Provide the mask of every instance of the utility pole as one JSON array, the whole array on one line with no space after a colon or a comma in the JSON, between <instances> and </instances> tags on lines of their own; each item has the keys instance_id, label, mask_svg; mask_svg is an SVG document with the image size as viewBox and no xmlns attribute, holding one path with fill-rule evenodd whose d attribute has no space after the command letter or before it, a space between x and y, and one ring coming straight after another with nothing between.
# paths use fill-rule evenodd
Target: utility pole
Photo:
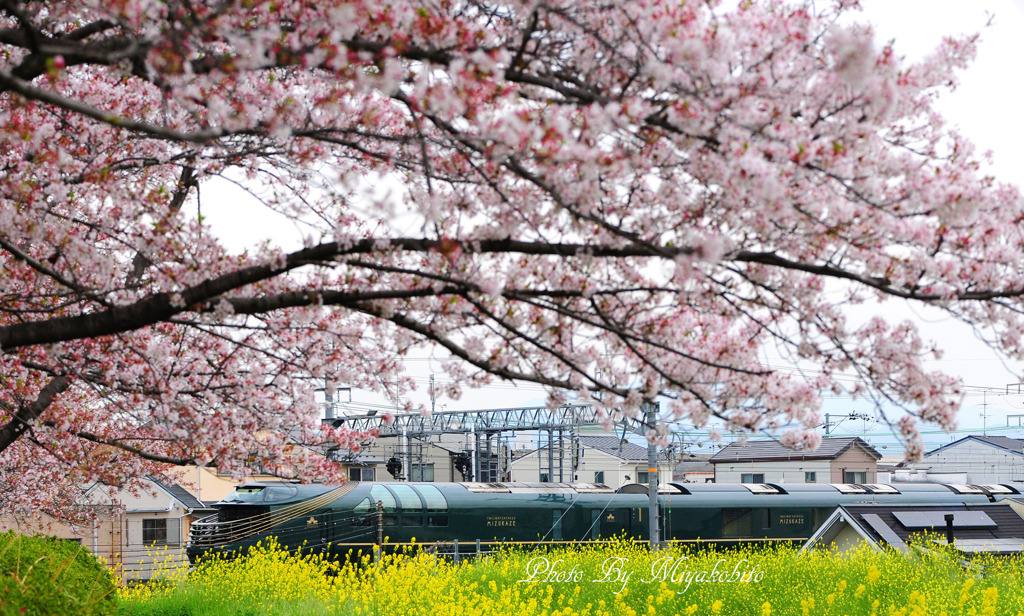
<instances>
[{"instance_id":1,"label":"utility pole","mask_svg":"<svg viewBox=\"0 0 1024 616\"><path fill-rule=\"evenodd\" d=\"M650 551L658 551L660 544L658 494L659 479L658 474L657 444L655 440L649 440L648 453L649 521ZM645 424L651 430L656 430L658 404L654 403L645 404Z\"/></svg>"},{"instance_id":2,"label":"utility pole","mask_svg":"<svg viewBox=\"0 0 1024 616\"><path fill-rule=\"evenodd\" d=\"M987 392L983 390L983 410L981 414L983 421L983 436L987 436L987 416L988 418L987 409Z\"/></svg>"}]
</instances>

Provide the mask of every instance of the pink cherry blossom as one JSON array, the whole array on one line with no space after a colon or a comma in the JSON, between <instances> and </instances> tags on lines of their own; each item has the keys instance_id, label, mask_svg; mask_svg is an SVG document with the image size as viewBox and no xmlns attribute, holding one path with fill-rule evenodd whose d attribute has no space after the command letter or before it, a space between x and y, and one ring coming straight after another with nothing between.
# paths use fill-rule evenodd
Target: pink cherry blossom
<instances>
[{"instance_id":1,"label":"pink cherry blossom","mask_svg":"<svg viewBox=\"0 0 1024 616\"><path fill-rule=\"evenodd\" d=\"M666 417L705 426L716 416L737 432L787 429L785 443L813 448L822 392L849 390L908 413L897 425L913 456L921 454L918 419L951 429L963 394L960 382L925 368L935 349L910 325L880 318L854 325L831 289L862 308L885 296L927 304L988 332L991 343L1009 358L1024 359L1022 200L1019 191L979 172L982 159L935 111L936 96L973 57L977 37L947 40L926 61L907 65L864 26L836 26L848 3L630 1L620 3L253 0L242 4L129 0L12 0L0 10L0 381L0 508L66 507L68 488L99 480L123 485L170 465L200 463L242 476L258 465L298 478L340 479L339 470L322 452L337 447L358 451L375 435L321 427L314 389L324 381L386 393L398 407L414 410L402 358L429 344L443 360L448 398L505 379L545 385L552 405L580 393L611 418L637 417L641 403L667 396ZM301 249L277 241L230 251L200 213L218 179L237 180L302 231ZM770 347L814 368L805 375L780 371L762 360ZM656 443L668 440L663 424L650 434Z\"/></svg>"}]
</instances>

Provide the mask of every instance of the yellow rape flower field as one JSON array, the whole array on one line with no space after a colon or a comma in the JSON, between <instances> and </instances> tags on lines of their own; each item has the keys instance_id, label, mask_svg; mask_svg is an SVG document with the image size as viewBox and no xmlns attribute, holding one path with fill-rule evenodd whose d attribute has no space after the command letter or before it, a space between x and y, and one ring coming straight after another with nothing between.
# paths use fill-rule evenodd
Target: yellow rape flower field
<instances>
[{"instance_id":1,"label":"yellow rape flower field","mask_svg":"<svg viewBox=\"0 0 1024 616\"><path fill-rule=\"evenodd\" d=\"M976 560L966 569L958 557L941 549L915 550L914 558L864 549L843 556L826 553L798 554L794 548L781 545L748 547L719 551L678 548L651 553L645 545L622 541L613 545L584 545L547 551L508 550L457 565L424 551L387 555L377 565L365 559L338 565L317 555L293 556L270 543L237 560L209 560L189 572L169 572L163 583L121 589L122 614L134 616L171 614L178 616L337 614L346 616L435 615L486 616L625 616L719 614L728 615L857 615L930 616L1024 614L1024 562L1020 558Z\"/></svg>"}]
</instances>

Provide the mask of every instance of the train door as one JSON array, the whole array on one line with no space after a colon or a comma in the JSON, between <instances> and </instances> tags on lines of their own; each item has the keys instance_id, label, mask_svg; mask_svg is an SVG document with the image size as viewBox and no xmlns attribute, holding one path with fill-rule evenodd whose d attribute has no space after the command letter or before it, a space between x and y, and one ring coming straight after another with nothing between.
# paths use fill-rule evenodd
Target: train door
<instances>
[{"instance_id":1,"label":"train door","mask_svg":"<svg viewBox=\"0 0 1024 616\"><path fill-rule=\"evenodd\" d=\"M630 513L630 509L607 509L600 514L600 536L606 539L614 536L621 535L631 536Z\"/></svg>"}]
</instances>

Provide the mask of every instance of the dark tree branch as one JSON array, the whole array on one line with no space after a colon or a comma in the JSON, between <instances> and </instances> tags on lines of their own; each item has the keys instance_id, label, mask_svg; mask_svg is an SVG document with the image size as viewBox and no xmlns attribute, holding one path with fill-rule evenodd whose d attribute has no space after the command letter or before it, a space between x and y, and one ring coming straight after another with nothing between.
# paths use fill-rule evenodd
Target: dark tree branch
<instances>
[{"instance_id":1,"label":"dark tree branch","mask_svg":"<svg viewBox=\"0 0 1024 616\"><path fill-rule=\"evenodd\" d=\"M59 395L68 389L71 383L70 379L64 376L57 376L49 381L40 392L36 400L26 406L22 406L13 418L4 426L0 430L0 451L4 450L22 436Z\"/></svg>"}]
</instances>

